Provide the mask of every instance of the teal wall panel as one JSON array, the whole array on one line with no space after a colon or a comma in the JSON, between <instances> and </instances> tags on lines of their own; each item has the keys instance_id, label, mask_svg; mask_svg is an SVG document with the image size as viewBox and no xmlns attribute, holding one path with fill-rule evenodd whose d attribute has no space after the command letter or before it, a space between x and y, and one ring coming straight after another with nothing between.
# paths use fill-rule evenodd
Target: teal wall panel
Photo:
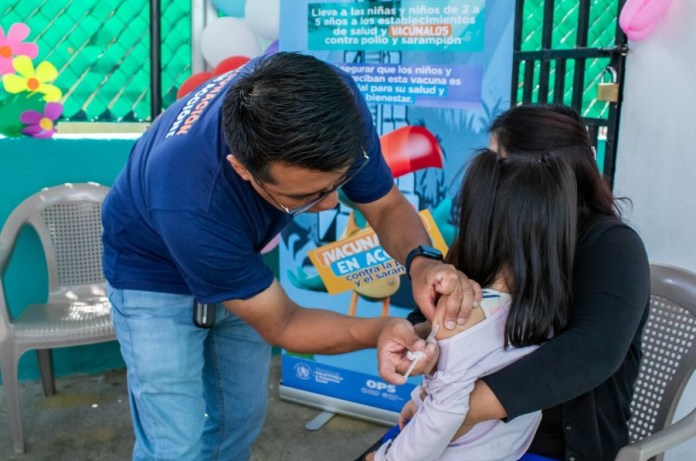
<instances>
[{"instance_id":1,"label":"teal wall panel","mask_svg":"<svg viewBox=\"0 0 696 461\"><path fill-rule=\"evenodd\" d=\"M55 139L39 140L26 137L0 139L0 223L4 223L11 212L22 200L43 188L68 182L85 182L90 181L110 186L126 162L134 140L111 139ZM29 228L25 228L22 232L7 271L3 279L8 303L13 314L18 314L27 304L45 302L47 295L47 273L42 249L37 235ZM116 341L94 345L57 349L53 352L55 372L57 376L75 373L94 373L110 369L124 367ZM19 374L21 380L32 380L40 378L35 353L30 352L21 357ZM264 255L264 260L278 276L278 249Z\"/></svg>"},{"instance_id":2,"label":"teal wall panel","mask_svg":"<svg viewBox=\"0 0 696 461\"><path fill-rule=\"evenodd\" d=\"M68 139L53 139L41 140L23 137L0 139L0 223L4 223L11 212L22 200L43 188L68 182L95 182L110 186L126 161L134 140ZM31 228L25 228L22 232L3 280L8 304L13 315L20 312L27 304L45 302L47 297L47 273L42 249L37 236ZM53 354L55 374L59 376L74 373L88 373L124 367L116 341L96 345L55 349ZM21 380L38 379L39 375L35 353L29 352L24 355L20 362L19 376Z\"/></svg>"}]
</instances>

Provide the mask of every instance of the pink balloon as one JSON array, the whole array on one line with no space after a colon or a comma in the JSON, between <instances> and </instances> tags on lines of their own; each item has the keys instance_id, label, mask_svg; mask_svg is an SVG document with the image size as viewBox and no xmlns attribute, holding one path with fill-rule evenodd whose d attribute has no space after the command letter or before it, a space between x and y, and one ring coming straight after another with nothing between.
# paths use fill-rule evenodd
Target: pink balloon
<instances>
[{"instance_id":1,"label":"pink balloon","mask_svg":"<svg viewBox=\"0 0 696 461\"><path fill-rule=\"evenodd\" d=\"M671 0L627 0L621 12L618 23L629 39L636 41L642 40L652 32L658 20L664 15L671 3Z\"/></svg>"}]
</instances>

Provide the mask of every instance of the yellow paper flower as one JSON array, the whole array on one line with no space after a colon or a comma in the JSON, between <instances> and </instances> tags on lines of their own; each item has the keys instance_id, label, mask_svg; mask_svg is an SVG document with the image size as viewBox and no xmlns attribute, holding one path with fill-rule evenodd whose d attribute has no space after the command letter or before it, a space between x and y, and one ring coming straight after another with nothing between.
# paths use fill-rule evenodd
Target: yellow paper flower
<instances>
[{"instance_id":1,"label":"yellow paper flower","mask_svg":"<svg viewBox=\"0 0 696 461\"><path fill-rule=\"evenodd\" d=\"M48 84L57 78L58 73L55 67L49 61L43 61L34 69L32 61L28 56L16 56L13 61L13 65L18 74L8 74L3 77L3 83L6 90L10 93L18 93L24 91L44 93L44 99L49 102L57 101L61 98L62 94L61 90L56 86Z\"/></svg>"}]
</instances>

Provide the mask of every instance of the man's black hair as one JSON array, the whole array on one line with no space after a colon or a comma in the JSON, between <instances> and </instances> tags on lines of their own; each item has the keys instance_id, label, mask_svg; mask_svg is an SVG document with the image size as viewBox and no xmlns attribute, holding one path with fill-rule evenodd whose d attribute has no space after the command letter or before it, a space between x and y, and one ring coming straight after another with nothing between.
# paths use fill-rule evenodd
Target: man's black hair
<instances>
[{"instance_id":1,"label":"man's black hair","mask_svg":"<svg viewBox=\"0 0 696 461\"><path fill-rule=\"evenodd\" d=\"M351 165L361 155L364 145L362 119L353 92L334 67L314 57L298 53L278 52L258 61L249 69L244 69L228 91L223 102L222 121L225 137L232 154L255 176L262 181L273 181L268 172L269 165L275 162L280 164L324 172L334 172Z\"/></svg>"}]
</instances>

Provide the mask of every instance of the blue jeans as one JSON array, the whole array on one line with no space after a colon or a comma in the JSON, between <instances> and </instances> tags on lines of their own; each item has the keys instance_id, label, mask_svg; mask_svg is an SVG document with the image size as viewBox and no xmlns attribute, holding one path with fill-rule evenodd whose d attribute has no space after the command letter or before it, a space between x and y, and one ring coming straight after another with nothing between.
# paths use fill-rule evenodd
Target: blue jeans
<instances>
[{"instance_id":1,"label":"blue jeans","mask_svg":"<svg viewBox=\"0 0 696 461\"><path fill-rule=\"evenodd\" d=\"M154 460L196 461L201 460L248 460L251 455L251 446L260 433L264 421L267 401L267 385L271 348L252 327L220 305L216 306L216 324L209 330L193 325L193 296L108 288L116 334L127 369L129 396L136 441L133 452L133 461Z\"/></svg>"}]
</instances>

